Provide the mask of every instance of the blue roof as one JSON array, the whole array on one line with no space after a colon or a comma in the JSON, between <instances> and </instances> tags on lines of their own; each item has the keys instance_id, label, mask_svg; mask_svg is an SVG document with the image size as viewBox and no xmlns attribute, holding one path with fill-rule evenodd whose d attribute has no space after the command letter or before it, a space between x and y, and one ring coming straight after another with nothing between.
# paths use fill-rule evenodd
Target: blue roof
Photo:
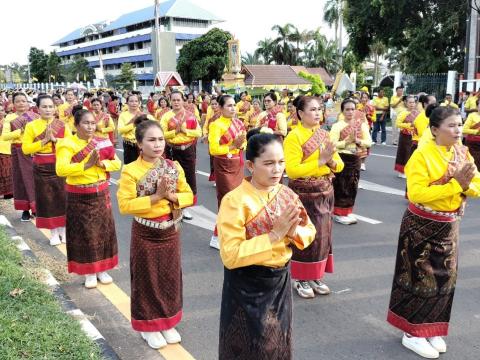
<instances>
[{"instance_id":1,"label":"blue roof","mask_svg":"<svg viewBox=\"0 0 480 360\"><path fill-rule=\"evenodd\" d=\"M136 79L139 80L153 80L154 78L154 77L153 73L147 73L143 74L136 74Z\"/></svg>"},{"instance_id":2,"label":"blue roof","mask_svg":"<svg viewBox=\"0 0 480 360\"><path fill-rule=\"evenodd\" d=\"M160 17L172 17L192 19L203 20L215 22L221 22L222 20L208 11L186 0L169 0L164 2L160 3ZM155 19L154 18L154 7L153 5L146 8L134 11L123 15L106 26L103 30L103 32L123 28L127 26ZM54 43L51 45L56 45L78 39L83 37L82 33L83 27L75 30ZM105 21L99 22L104 23Z\"/></svg>"}]
</instances>

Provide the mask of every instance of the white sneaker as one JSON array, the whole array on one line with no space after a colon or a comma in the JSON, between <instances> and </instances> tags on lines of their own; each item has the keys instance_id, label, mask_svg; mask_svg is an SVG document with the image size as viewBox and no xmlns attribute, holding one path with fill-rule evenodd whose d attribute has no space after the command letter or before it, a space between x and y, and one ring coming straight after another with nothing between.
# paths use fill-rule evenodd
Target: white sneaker
<instances>
[{"instance_id":1,"label":"white sneaker","mask_svg":"<svg viewBox=\"0 0 480 360\"><path fill-rule=\"evenodd\" d=\"M386 142L382 142L381 145L386 145Z\"/></svg>"},{"instance_id":2,"label":"white sneaker","mask_svg":"<svg viewBox=\"0 0 480 360\"><path fill-rule=\"evenodd\" d=\"M52 229L51 232L52 235L50 239L50 245L52 246L56 246L61 244L61 242L57 229Z\"/></svg>"},{"instance_id":3,"label":"white sneaker","mask_svg":"<svg viewBox=\"0 0 480 360\"><path fill-rule=\"evenodd\" d=\"M350 217L346 216L342 216L334 215L334 221L335 221L341 224L348 225L352 224L356 222L356 219L354 222Z\"/></svg>"},{"instance_id":4,"label":"white sneaker","mask_svg":"<svg viewBox=\"0 0 480 360\"><path fill-rule=\"evenodd\" d=\"M212 186L215 187L216 187L216 182L213 182Z\"/></svg>"},{"instance_id":5,"label":"white sneaker","mask_svg":"<svg viewBox=\"0 0 480 360\"><path fill-rule=\"evenodd\" d=\"M402 339L402 345L416 353L421 356L425 358L431 359L435 359L439 357L439 352L428 342L426 338L423 338L410 336L405 333Z\"/></svg>"},{"instance_id":6,"label":"white sneaker","mask_svg":"<svg viewBox=\"0 0 480 360\"><path fill-rule=\"evenodd\" d=\"M184 209L183 212L183 219L187 220L191 220L193 219L193 215L186 209Z\"/></svg>"},{"instance_id":7,"label":"white sneaker","mask_svg":"<svg viewBox=\"0 0 480 360\"><path fill-rule=\"evenodd\" d=\"M362 163L361 166L361 171L366 171L366 167L365 163Z\"/></svg>"},{"instance_id":8,"label":"white sneaker","mask_svg":"<svg viewBox=\"0 0 480 360\"><path fill-rule=\"evenodd\" d=\"M403 173L398 173L397 177L398 175L398 178L401 178L406 179L406 175Z\"/></svg>"},{"instance_id":9,"label":"white sneaker","mask_svg":"<svg viewBox=\"0 0 480 360\"><path fill-rule=\"evenodd\" d=\"M294 286L299 296L303 298L314 298L315 295L313 290L310 286L309 282L304 280L297 280L295 281L294 282Z\"/></svg>"},{"instance_id":10,"label":"white sneaker","mask_svg":"<svg viewBox=\"0 0 480 360\"><path fill-rule=\"evenodd\" d=\"M103 284L109 284L113 282L113 280L111 276L106 272L100 272L96 274L96 275L99 281Z\"/></svg>"},{"instance_id":11,"label":"white sneaker","mask_svg":"<svg viewBox=\"0 0 480 360\"><path fill-rule=\"evenodd\" d=\"M62 243L66 243L66 228L64 227L60 227L62 228L58 228L58 232L60 236L61 240Z\"/></svg>"},{"instance_id":12,"label":"white sneaker","mask_svg":"<svg viewBox=\"0 0 480 360\"><path fill-rule=\"evenodd\" d=\"M446 343L442 337L438 336L434 337L431 337L427 338L427 340L433 348L437 350L440 353L444 353L447 351L447 347Z\"/></svg>"},{"instance_id":13,"label":"white sneaker","mask_svg":"<svg viewBox=\"0 0 480 360\"><path fill-rule=\"evenodd\" d=\"M85 276L85 287L89 289L95 288L97 285L97 278L96 274L90 274Z\"/></svg>"},{"instance_id":14,"label":"white sneaker","mask_svg":"<svg viewBox=\"0 0 480 360\"><path fill-rule=\"evenodd\" d=\"M352 214L348 214L347 217L350 219L351 223L351 224L355 224L357 223L357 219L354 214L350 213Z\"/></svg>"},{"instance_id":15,"label":"white sneaker","mask_svg":"<svg viewBox=\"0 0 480 360\"><path fill-rule=\"evenodd\" d=\"M167 343L161 332L140 332L140 333L142 337L147 343L150 347L154 349L158 349L167 346Z\"/></svg>"},{"instance_id":16,"label":"white sneaker","mask_svg":"<svg viewBox=\"0 0 480 360\"><path fill-rule=\"evenodd\" d=\"M174 328L169 329L164 331L161 331L162 334L168 344L173 344L181 342L181 337L177 330Z\"/></svg>"},{"instance_id":17,"label":"white sneaker","mask_svg":"<svg viewBox=\"0 0 480 360\"><path fill-rule=\"evenodd\" d=\"M319 280L312 280L314 281L309 281L309 285L310 285L314 292L320 295L327 295L331 293L330 289L329 288L326 284Z\"/></svg>"},{"instance_id":18,"label":"white sneaker","mask_svg":"<svg viewBox=\"0 0 480 360\"><path fill-rule=\"evenodd\" d=\"M214 235L212 235L209 246L218 250L220 250L219 242L218 241L218 237Z\"/></svg>"}]
</instances>

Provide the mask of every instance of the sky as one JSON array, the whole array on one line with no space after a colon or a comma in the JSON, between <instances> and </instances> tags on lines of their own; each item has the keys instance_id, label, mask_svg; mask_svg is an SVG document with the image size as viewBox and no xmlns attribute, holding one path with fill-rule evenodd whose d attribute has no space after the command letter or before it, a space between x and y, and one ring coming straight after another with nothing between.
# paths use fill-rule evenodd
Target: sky
<instances>
[{"instance_id":1,"label":"sky","mask_svg":"<svg viewBox=\"0 0 480 360\"><path fill-rule=\"evenodd\" d=\"M113 20L123 14L149 6L154 4L154 0L83 0L75 4L64 0L23 0L19 13L19 4L14 1L2 2L0 28L2 35L2 50L0 54L0 66L16 62L25 65L28 61L28 54L30 47L36 47L49 52L56 49L50 45L77 28L106 19ZM301 30L313 30L320 27L327 38L333 39L334 33L323 20L323 9L325 0L277 0L273 1L257 0L228 1L222 0L189 0L206 9L226 21L217 26L232 33L239 39L242 53L254 51L258 41L276 35L270 30L273 25L291 23Z\"/></svg>"}]
</instances>

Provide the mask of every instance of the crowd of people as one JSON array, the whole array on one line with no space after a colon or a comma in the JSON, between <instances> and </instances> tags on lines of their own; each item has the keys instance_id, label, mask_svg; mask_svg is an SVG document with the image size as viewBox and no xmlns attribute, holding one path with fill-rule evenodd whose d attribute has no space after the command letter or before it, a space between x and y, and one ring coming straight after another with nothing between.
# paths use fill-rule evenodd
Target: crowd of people
<instances>
[{"instance_id":1,"label":"crowd of people","mask_svg":"<svg viewBox=\"0 0 480 360\"><path fill-rule=\"evenodd\" d=\"M393 143L398 144L394 170L406 179L406 197L409 202L401 223L394 276L387 321L404 332L402 344L425 358L436 358L447 349L443 337L447 335L457 271L459 224L467 196L480 196L480 176L476 168L480 162L480 101L474 92L457 106L448 94L440 105L432 94L404 95L400 86L389 100L381 88L372 101L367 91L357 92L339 102L338 112L331 96L292 95L286 88L280 95L273 90L254 100L246 91L237 97L226 94L185 94L176 90L159 94L151 93L144 106L141 93L133 91L123 95L101 91L79 98L73 89L47 94L19 91L0 94L0 196L13 199L14 209L22 211L21 221L35 220L36 227L50 230L52 247L66 242L68 271L85 277L86 289L114 281L107 272L118 265L118 247L109 189L110 172L121 171L117 194L119 211L133 216L130 255L132 325L153 349L182 341L175 327L182 319L182 277L179 227L182 220L194 218L187 208L197 203L196 165L198 141L206 142L210 158L210 179L216 186L218 217L209 245L218 250L225 267L220 318L219 359L292 359L292 287L302 299L331 293L323 277L334 270L332 221L348 226L358 222L353 213L361 172L380 131L380 144L386 144L386 122L392 119ZM123 166L115 151L122 140Z\"/></svg>"}]
</instances>

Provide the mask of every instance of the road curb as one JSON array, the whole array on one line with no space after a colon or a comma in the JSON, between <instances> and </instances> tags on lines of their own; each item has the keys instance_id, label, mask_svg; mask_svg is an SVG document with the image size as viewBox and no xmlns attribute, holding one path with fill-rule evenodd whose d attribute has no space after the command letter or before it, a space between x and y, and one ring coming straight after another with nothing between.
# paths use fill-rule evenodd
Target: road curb
<instances>
[{"instance_id":1,"label":"road curb","mask_svg":"<svg viewBox=\"0 0 480 360\"><path fill-rule=\"evenodd\" d=\"M44 282L51 290L54 296L61 306L62 310L77 320L80 324L82 329L86 334L90 338L99 346L103 358L109 360L121 360L103 336L93 324L77 306L74 302L67 294L53 275L48 269L43 269L46 275ZM18 234L15 229L4 215L0 215L0 225L3 225L7 234L22 254L22 256L34 262L38 262L37 258L26 242Z\"/></svg>"}]
</instances>

